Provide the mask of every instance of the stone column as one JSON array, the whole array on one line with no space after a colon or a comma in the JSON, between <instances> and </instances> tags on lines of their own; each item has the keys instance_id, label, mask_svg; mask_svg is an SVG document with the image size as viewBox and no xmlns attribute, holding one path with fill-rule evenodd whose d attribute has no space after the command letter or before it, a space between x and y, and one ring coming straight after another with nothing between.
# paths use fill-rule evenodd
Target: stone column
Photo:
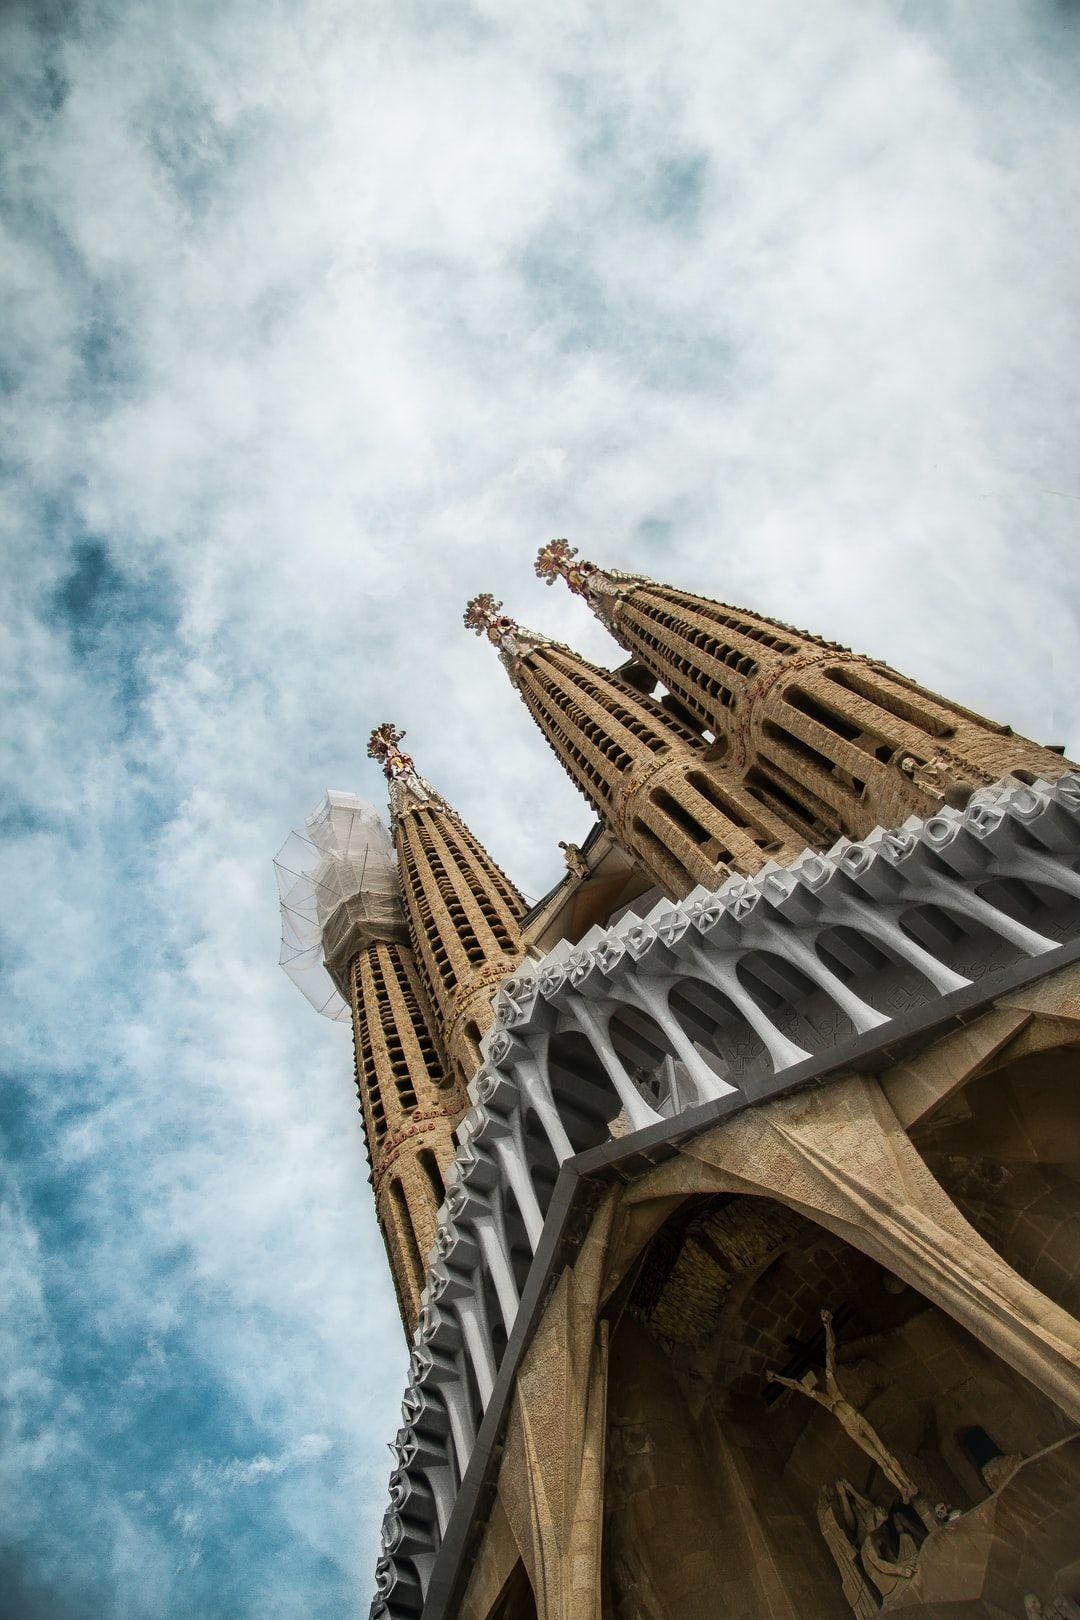
<instances>
[{"instance_id":1,"label":"stone column","mask_svg":"<svg viewBox=\"0 0 1080 1620\"><path fill-rule=\"evenodd\" d=\"M604 1259L616 1198L611 1194L596 1216L590 1236L574 1265L563 1272L520 1369L507 1434L498 1491L530 1578L540 1620L601 1620L601 1559L608 1362L608 1323L597 1320Z\"/></svg>"}]
</instances>

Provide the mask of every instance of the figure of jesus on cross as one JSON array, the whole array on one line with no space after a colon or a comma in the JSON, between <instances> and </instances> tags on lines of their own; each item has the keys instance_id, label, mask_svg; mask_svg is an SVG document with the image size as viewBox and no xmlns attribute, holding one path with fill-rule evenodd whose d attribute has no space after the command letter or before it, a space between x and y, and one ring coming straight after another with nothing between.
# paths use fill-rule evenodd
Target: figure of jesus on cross
<instances>
[{"instance_id":1,"label":"figure of jesus on cross","mask_svg":"<svg viewBox=\"0 0 1080 1620\"><path fill-rule=\"evenodd\" d=\"M771 1371L767 1374L768 1381L782 1385L813 1400L834 1416L855 1443L881 1470L900 1494L905 1504L913 1503L919 1489L886 1446L872 1426L843 1393L836 1378L835 1341L831 1311L823 1309L820 1316L826 1333L824 1383L819 1383L818 1375L809 1369L798 1382Z\"/></svg>"}]
</instances>

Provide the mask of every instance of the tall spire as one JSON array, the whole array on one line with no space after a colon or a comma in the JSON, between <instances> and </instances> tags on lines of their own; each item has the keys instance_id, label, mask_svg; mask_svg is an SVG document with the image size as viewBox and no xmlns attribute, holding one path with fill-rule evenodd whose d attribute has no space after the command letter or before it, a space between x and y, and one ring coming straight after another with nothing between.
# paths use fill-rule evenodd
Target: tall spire
<instances>
[{"instance_id":1,"label":"tall spire","mask_svg":"<svg viewBox=\"0 0 1080 1620\"><path fill-rule=\"evenodd\" d=\"M539 633L522 628L513 619L502 612L503 604L487 591L474 596L467 604L463 617L465 627L473 630L478 636L485 637L498 649L501 660L515 685L518 666L527 653L542 646L559 647L563 645Z\"/></svg>"},{"instance_id":2,"label":"tall spire","mask_svg":"<svg viewBox=\"0 0 1080 1620\"><path fill-rule=\"evenodd\" d=\"M789 858L805 845L805 837L785 819L746 794L697 733L652 698L635 689L619 675L589 663L564 645L519 628L489 593L470 600L463 618L466 625L495 644L528 709L566 770L614 834L661 887L673 894L685 893L699 882L716 886L731 870L756 871L770 858Z\"/></svg>"},{"instance_id":3,"label":"tall spire","mask_svg":"<svg viewBox=\"0 0 1080 1620\"><path fill-rule=\"evenodd\" d=\"M444 1198L443 1176L454 1159L453 1128L470 1102L464 1086L445 1073L433 1035L408 934L390 835L375 809L352 795L330 792L301 831L292 834L276 860L283 919L283 964L311 1002L332 1017L351 1015L357 1086L377 1213L407 1337L416 1328L427 1253L434 1242L437 1211Z\"/></svg>"},{"instance_id":4,"label":"tall spire","mask_svg":"<svg viewBox=\"0 0 1080 1620\"><path fill-rule=\"evenodd\" d=\"M478 1042L489 1024L491 995L500 978L520 964L524 949L519 923L527 907L523 897L452 807L420 776L410 755L400 747L406 733L388 721L372 730L367 754L381 763L389 784L394 837L410 935L427 998L442 1034L448 1068L462 1083L470 1078L479 1063Z\"/></svg>"},{"instance_id":5,"label":"tall spire","mask_svg":"<svg viewBox=\"0 0 1080 1620\"><path fill-rule=\"evenodd\" d=\"M894 825L912 813L926 815L945 802L962 802L972 791L1011 773L1025 780L1058 777L1067 766L1059 755L922 687L886 666L810 633L646 578L603 569L584 559L562 538L543 545L535 561L536 574L550 584L559 578L586 601L623 647L729 750L731 769L741 771L747 788L761 802L859 837L881 824Z\"/></svg>"}]
</instances>

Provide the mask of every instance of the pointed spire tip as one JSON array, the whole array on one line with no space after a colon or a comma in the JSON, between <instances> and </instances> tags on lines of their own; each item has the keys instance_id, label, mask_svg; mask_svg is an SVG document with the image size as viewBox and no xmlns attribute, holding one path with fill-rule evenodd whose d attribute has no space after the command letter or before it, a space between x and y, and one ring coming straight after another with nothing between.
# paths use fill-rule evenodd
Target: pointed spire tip
<instances>
[{"instance_id":1,"label":"pointed spire tip","mask_svg":"<svg viewBox=\"0 0 1080 1620\"><path fill-rule=\"evenodd\" d=\"M380 763L388 781L414 772L414 765L411 757L399 747L406 734L405 730L387 721L374 728L370 735L367 748L368 757Z\"/></svg>"},{"instance_id":2,"label":"pointed spire tip","mask_svg":"<svg viewBox=\"0 0 1080 1620\"><path fill-rule=\"evenodd\" d=\"M559 578L563 578L574 594L585 595L587 578L597 571L595 565L583 559L574 561L578 556L578 549L570 545L566 538L554 538L539 549L534 565L536 575L550 586Z\"/></svg>"},{"instance_id":3,"label":"pointed spire tip","mask_svg":"<svg viewBox=\"0 0 1080 1620\"><path fill-rule=\"evenodd\" d=\"M499 644L503 636L517 629L517 624L508 616L501 613L503 603L495 599L491 592L483 592L473 597L467 604L463 617L465 627L471 629L479 636L486 635L494 644Z\"/></svg>"}]
</instances>

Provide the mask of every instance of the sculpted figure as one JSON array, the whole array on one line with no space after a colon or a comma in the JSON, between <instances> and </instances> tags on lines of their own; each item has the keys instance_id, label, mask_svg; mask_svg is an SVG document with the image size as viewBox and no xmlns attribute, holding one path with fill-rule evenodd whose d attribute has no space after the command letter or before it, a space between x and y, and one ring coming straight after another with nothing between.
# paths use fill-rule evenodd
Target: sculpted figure
<instances>
[{"instance_id":1,"label":"sculpted figure","mask_svg":"<svg viewBox=\"0 0 1080 1620\"><path fill-rule=\"evenodd\" d=\"M919 1546L926 1533L916 1517L904 1506L890 1513L865 1497L845 1479L838 1479L833 1486L824 1487L818 1497L817 1514L820 1528L840 1572L845 1596L858 1620L866 1620L880 1611L881 1603L916 1574Z\"/></svg>"},{"instance_id":2,"label":"sculpted figure","mask_svg":"<svg viewBox=\"0 0 1080 1620\"><path fill-rule=\"evenodd\" d=\"M838 1480L834 1486L826 1486L820 1492L817 1503L817 1516L820 1530L840 1574L844 1596L858 1620L873 1620L880 1610L880 1601L867 1578L859 1557L859 1546L865 1529L854 1510L853 1497L865 1502L844 1480Z\"/></svg>"},{"instance_id":3,"label":"sculpted figure","mask_svg":"<svg viewBox=\"0 0 1080 1620\"><path fill-rule=\"evenodd\" d=\"M590 871L580 848L576 843L559 840L559 848L563 851L566 866L569 871L578 878L587 879L590 875Z\"/></svg>"},{"instance_id":4,"label":"sculpted figure","mask_svg":"<svg viewBox=\"0 0 1080 1620\"><path fill-rule=\"evenodd\" d=\"M1050 1599L1048 1604L1044 1603L1035 1593L1027 1593L1024 1600L1026 1620L1080 1620L1080 1607L1069 1597L1062 1595Z\"/></svg>"},{"instance_id":5,"label":"sculpted figure","mask_svg":"<svg viewBox=\"0 0 1080 1620\"><path fill-rule=\"evenodd\" d=\"M906 1509L899 1509L897 1513L888 1516L883 1525L867 1535L861 1544L860 1552L863 1565L883 1599L887 1599L915 1576L920 1542L912 1525L917 1526L920 1534L924 1534L922 1527ZM895 1553L889 1549L889 1531L896 1547Z\"/></svg>"},{"instance_id":6,"label":"sculpted figure","mask_svg":"<svg viewBox=\"0 0 1080 1620\"><path fill-rule=\"evenodd\" d=\"M897 1490L905 1503L914 1502L918 1488L895 1457L887 1448L873 1427L846 1397L836 1381L835 1341L831 1311L822 1310L821 1319L825 1327L826 1353L823 1385L818 1382L818 1375L809 1370L799 1382L772 1372L767 1373L768 1380L794 1390L812 1400L834 1416L854 1442L881 1470Z\"/></svg>"}]
</instances>

